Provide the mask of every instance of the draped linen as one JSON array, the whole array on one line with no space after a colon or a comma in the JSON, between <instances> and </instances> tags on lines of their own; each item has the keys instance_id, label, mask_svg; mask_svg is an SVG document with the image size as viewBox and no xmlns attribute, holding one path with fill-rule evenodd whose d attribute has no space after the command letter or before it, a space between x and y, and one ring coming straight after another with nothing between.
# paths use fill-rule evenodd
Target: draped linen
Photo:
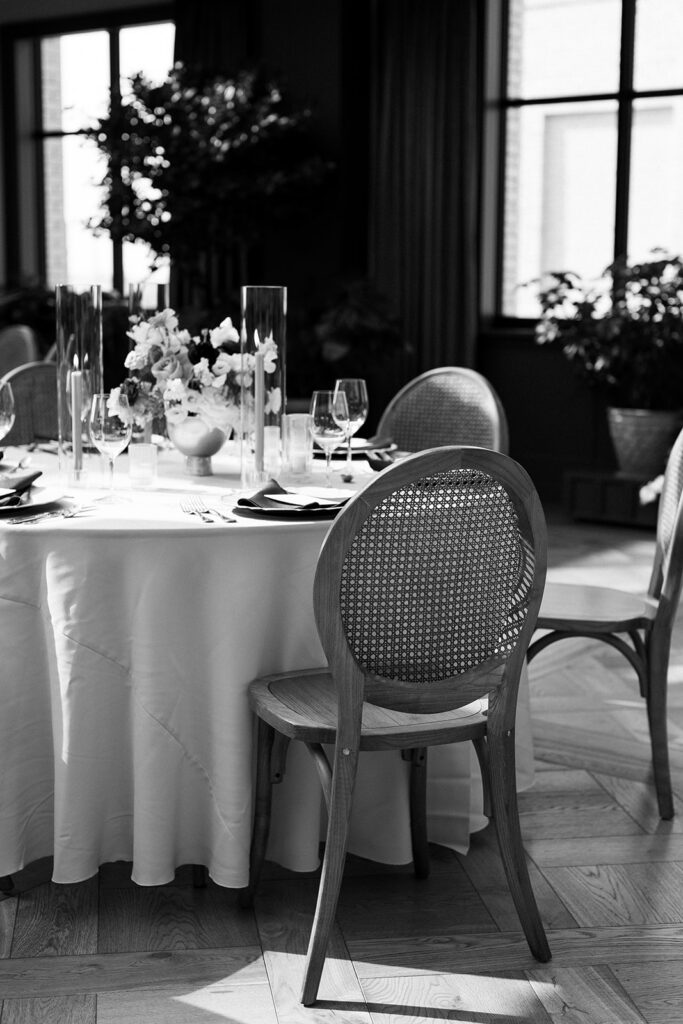
<instances>
[{"instance_id":1,"label":"draped linen","mask_svg":"<svg viewBox=\"0 0 683 1024\"><path fill-rule=\"evenodd\" d=\"M478 225L482 104L483 5L477 0L376 0L374 11L371 97L369 265L370 277L398 310L407 351L402 369L404 379L440 364L474 365L478 311Z\"/></svg>"}]
</instances>

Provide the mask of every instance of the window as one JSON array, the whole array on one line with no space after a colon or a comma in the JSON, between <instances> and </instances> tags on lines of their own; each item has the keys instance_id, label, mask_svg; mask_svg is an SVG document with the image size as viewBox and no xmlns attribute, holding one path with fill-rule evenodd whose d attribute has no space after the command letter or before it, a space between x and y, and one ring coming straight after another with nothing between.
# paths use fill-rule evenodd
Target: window
<instances>
[{"instance_id":1,"label":"window","mask_svg":"<svg viewBox=\"0 0 683 1024\"><path fill-rule=\"evenodd\" d=\"M138 243L116 243L107 235L95 236L86 224L99 208L100 197L99 184L107 168L95 146L83 137L83 131L107 111L109 102L125 104L130 77L139 70L155 82L163 80L173 63L174 25L170 20L53 30L45 29L15 30L2 56L9 58L15 84L13 109L5 112L5 120L16 141L6 165L7 221L8 226L7 277L16 280L38 278L50 288L63 281L77 285L100 283L104 289L122 291L149 278L150 250ZM155 272L153 282L161 284L168 280L168 265Z\"/></svg>"},{"instance_id":2,"label":"window","mask_svg":"<svg viewBox=\"0 0 683 1024\"><path fill-rule=\"evenodd\" d=\"M505 97L502 104L505 126L501 262L501 312L508 317L534 317L539 313L533 289L522 285L551 270L572 270L586 278L597 278L614 257L625 254L632 260L643 259L655 246L677 253L683 251L683 193L679 183L683 154L683 4L678 0L509 0L505 31L507 56Z\"/></svg>"}]
</instances>

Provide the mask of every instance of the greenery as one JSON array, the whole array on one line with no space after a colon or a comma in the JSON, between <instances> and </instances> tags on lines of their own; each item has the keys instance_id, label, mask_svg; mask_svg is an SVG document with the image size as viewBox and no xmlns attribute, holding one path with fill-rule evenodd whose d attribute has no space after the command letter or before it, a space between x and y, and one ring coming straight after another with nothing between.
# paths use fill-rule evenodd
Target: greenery
<instances>
[{"instance_id":1,"label":"greenery","mask_svg":"<svg viewBox=\"0 0 683 1024\"><path fill-rule=\"evenodd\" d=\"M683 408L683 259L654 249L650 261L631 265L623 258L608 266L598 283L585 282L572 272L554 272L537 283L542 314L536 328L536 340L542 344L557 344L584 379L603 390L609 403L614 406L662 410Z\"/></svg>"},{"instance_id":2,"label":"greenery","mask_svg":"<svg viewBox=\"0 0 683 1024\"><path fill-rule=\"evenodd\" d=\"M90 228L116 238L149 243L154 253L153 267L165 255L192 273L198 264L198 253L239 256L243 281L246 277L246 252L276 222L314 211L313 199L329 176L333 166L320 155L312 130L311 109L291 109L278 83L255 69L206 80L178 62L161 85L153 85L141 72L131 77L131 97L110 110L87 134L107 159L101 215L90 222Z\"/></svg>"}]
</instances>

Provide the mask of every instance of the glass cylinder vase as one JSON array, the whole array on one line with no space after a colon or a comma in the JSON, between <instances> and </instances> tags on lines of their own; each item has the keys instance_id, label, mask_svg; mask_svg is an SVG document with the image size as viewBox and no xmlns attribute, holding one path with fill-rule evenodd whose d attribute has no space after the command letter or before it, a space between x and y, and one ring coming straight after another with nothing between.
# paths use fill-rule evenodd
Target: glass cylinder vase
<instances>
[{"instance_id":1,"label":"glass cylinder vase","mask_svg":"<svg viewBox=\"0 0 683 1024\"><path fill-rule=\"evenodd\" d=\"M281 430L285 391L287 292L286 286L243 286L241 296L241 356L242 360L241 389L241 455L242 483L244 487L258 486L279 473L281 465Z\"/></svg>"},{"instance_id":2,"label":"glass cylinder vase","mask_svg":"<svg viewBox=\"0 0 683 1024\"><path fill-rule=\"evenodd\" d=\"M58 285L55 292L57 360L58 433L60 477L70 486L85 483L92 467L99 473L100 455L90 442L88 420L92 395L103 391L102 301L100 285L81 288L69 285Z\"/></svg>"}]
</instances>

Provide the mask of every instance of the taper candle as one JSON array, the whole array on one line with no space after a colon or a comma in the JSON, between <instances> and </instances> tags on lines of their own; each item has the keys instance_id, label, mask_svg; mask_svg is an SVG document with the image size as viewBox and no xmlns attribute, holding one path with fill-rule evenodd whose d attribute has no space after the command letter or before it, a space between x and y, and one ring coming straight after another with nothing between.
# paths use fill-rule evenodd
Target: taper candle
<instances>
[{"instance_id":1,"label":"taper candle","mask_svg":"<svg viewBox=\"0 0 683 1024\"><path fill-rule=\"evenodd\" d=\"M264 359L257 330L254 335L256 349L255 358L254 410L255 422L255 429L254 433L255 441L255 469L257 473L263 473L264 467L264 437L265 403Z\"/></svg>"},{"instance_id":2,"label":"taper candle","mask_svg":"<svg viewBox=\"0 0 683 1024\"><path fill-rule=\"evenodd\" d=\"M71 415L72 431L73 463L74 473L79 474L83 467L82 438L82 425L81 421L83 396L82 389L82 372L78 370L72 370L70 384L71 392Z\"/></svg>"}]
</instances>

